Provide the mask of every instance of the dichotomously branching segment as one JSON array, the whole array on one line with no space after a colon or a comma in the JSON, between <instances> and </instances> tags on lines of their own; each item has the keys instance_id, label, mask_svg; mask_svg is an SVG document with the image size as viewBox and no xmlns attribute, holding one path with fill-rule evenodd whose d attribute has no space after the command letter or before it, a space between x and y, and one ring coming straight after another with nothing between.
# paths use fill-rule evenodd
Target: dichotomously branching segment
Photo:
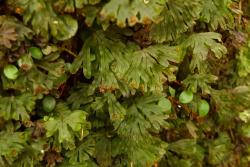
<instances>
[{"instance_id":1,"label":"dichotomously branching segment","mask_svg":"<svg viewBox=\"0 0 250 167\"><path fill-rule=\"evenodd\" d=\"M201 1L199 0L190 1L180 0L169 0L166 4L161 14L163 18L161 22L157 24L153 24L151 28L152 29L150 35L151 39L157 42L161 43L167 41L172 41L181 36L181 34L185 32L195 24L195 22L199 17L201 9Z\"/></svg>"},{"instance_id":2,"label":"dichotomously branching segment","mask_svg":"<svg viewBox=\"0 0 250 167\"><path fill-rule=\"evenodd\" d=\"M210 0L208 1L203 1L203 8L201 12L201 16L200 20L206 22L204 23L208 23L208 25L211 30L215 30L219 28L225 29L232 28L234 19L232 14L228 7L230 5L228 0L219 0L221 1L215 0Z\"/></svg>"},{"instance_id":3,"label":"dichotomously branching segment","mask_svg":"<svg viewBox=\"0 0 250 167\"><path fill-rule=\"evenodd\" d=\"M5 46L5 47L10 49L11 48L13 44L17 44L23 41L27 38L29 39L31 38L33 34L32 30L25 26L19 21L14 17L6 15L1 15L0 18L0 46Z\"/></svg>"},{"instance_id":4,"label":"dichotomously branching segment","mask_svg":"<svg viewBox=\"0 0 250 167\"><path fill-rule=\"evenodd\" d=\"M135 24L137 23L148 24L152 22L159 22L160 20L160 14L164 7L165 0L151 0L147 1L139 0L111 0L104 6L100 14L104 19L105 20L112 20L116 21L117 25L121 27L125 27L127 21L130 26L136 25Z\"/></svg>"},{"instance_id":5,"label":"dichotomously branching segment","mask_svg":"<svg viewBox=\"0 0 250 167\"><path fill-rule=\"evenodd\" d=\"M66 147L68 145L74 146L75 138L76 135L79 139L85 137L88 133L89 124L86 120L86 115L87 115L84 111L80 110L76 110L72 111L63 103L59 103L56 107L55 111L58 114L54 116L49 118L48 119L45 123L45 129L47 130L46 135L48 137L55 136L55 140L58 140L59 143L64 143ZM67 149L74 149L71 147Z\"/></svg>"},{"instance_id":6,"label":"dichotomously branching segment","mask_svg":"<svg viewBox=\"0 0 250 167\"><path fill-rule=\"evenodd\" d=\"M158 45L154 45L147 48L141 49L134 43L127 43L127 45L115 34L108 38L104 32L101 31L97 32L91 37L86 40L81 51L75 60L72 65L71 72L76 73L79 68L83 67L83 72L86 78L95 77L92 86L95 88L99 87L100 91L114 90L119 89L126 96L132 89L139 89L146 92L149 91L162 91L162 83L168 79L164 75L167 68L170 67L170 62L175 63L179 63L183 57L183 52L182 48L178 46Z\"/></svg>"},{"instance_id":7,"label":"dichotomously branching segment","mask_svg":"<svg viewBox=\"0 0 250 167\"><path fill-rule=\"evenodd\" d=\"M22 13L24 22L26 24L31 24L33 28L37 35L38 34L46 38L47 39L49 39L50 35L51 34L55 39L60 40L65 40L70 38L75 35L78 28L78 24L77 21L70 16L68 15L59 15L55 13L52 7L52 4L49 0L49 2L42 0L37 0L39 1L33 0L20 0L16 2L18 6L22 8L24 12Z\"/></svg>"},{"instance_id":8,"label":"dichotomously branching segment","mask_svg":"<svg viewBox=\"0 0 250 167\"><path fill-rule=\"evenodd\" d=\"M192 53L192 59L190 63L190 68L193 73L196 68L199 72L206 72L206 60L209 55L210 50L214 55L215 57L219 59L223 57L223 55L227 53L227 50L225 46L221 44L221 35L217 33L213 32L207 32L205 33L201 33L193 34L186 39L185 38L184 44L183 42L184 47L190 48Z\"/></svg>"},{"instance_id":9,"label":"dichotomously branching segment","mask_svg":"<svg viewBox=\"0 0 250 167\"><path fill-rule=\"evenodd\" d=\"M27 93L28 94L23 94L16 96L14 96L0 97L0 117L2 117L6 120L12 120L10 119L18 120L27 121L30 119L30 115L29 115L33 110L35 107L36 97L32 95Z\"/></svg>"}]
</instances>

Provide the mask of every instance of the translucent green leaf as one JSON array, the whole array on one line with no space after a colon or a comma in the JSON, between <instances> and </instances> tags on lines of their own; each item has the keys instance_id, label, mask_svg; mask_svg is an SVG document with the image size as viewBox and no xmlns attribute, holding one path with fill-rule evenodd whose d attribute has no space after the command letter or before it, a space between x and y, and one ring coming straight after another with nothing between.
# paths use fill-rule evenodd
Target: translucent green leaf
<instances>
[{"instance_id":1,"label":"translucent green leaf","mask_svg":"<svg viewBox=\"0 0 250 167\"><path fill-rule=\"evenodd\" d=\"M165 0L149 0L147 4L142 0L141 1L137 0L112 0L105 4L100 14L103 19L108 20L115 20L118 26L123 27L127 26L126 25L126 21L131 26L135 25L137 23L148 24L152 22L159 22L160 18L160 14L164 7Z\"/></svg>"},{"instance_id":2,"label":"translucent green leaf","mask_svg":"<svg viewBox=\"0 0 250 167\"><path fill-rule=\"evenodd\" d=\"M51 118L53 118L54 119L50 119L45 122L45 127L47 131L46 134L47 137L50 137L54 135L58 134L58 139L59 143L67 142L72 143L74 143L74 137L78 132L79 134L81 130L84 129L87 123L86 118L86 114L84 111L80 110L71 111L63 106L63 104L58 104L56 110L57 111L59 115Z\"/></svg>"},{"instance_id":3,"label":"translucent green leaf","mask_svg":"<svg viewBox=\"0 0 250 167\"><path fill-rule=\"evenodd\" d=\"M217 165L222 163L228 161L228 160L233 152L233 146L231 142L230 137L225 133L220 133L218 138L214 140L210 141L209 145L208 154L209 152L208 158L208 162L212 165Z\"/></svg>"},{"instance_id":4,"label":"translucent green leaf","mask_svg":"<svg viewBox=\"0 0 250 167\"><path fill-rule=\"evenodd\" d=\"M94 88L98 88L102 92L119 89L123 95L127 95L131 92L137 89L147 92L148 91L158 91L162 90L162 83L167 80L166 74L166 69L170 66L170 62L179 63L183 57L183 52L182 48L178 46L158 45L153 45L144 49L140 49L139 46L134 43L128 43L127 45L120 39L123 37L115 32L110 29L105 32L98 31L86 40L78 56L72 64L71 72L76 73L82 66L85 77L89 78L93 75L94 79L92 85ZM173 76L174 71L172 71Z\"/></svg>"},{"instance_id":5,"label":"translucent green leaf","mask_svg":"<svg viewBox=\"0 0 250 167\"><path fill-rule=\"evenodd\" d=\"M92 96L94 92L90 92L89 89L90 86L87 84L79 84L77 88L76 86L72 91L70 95L67 100L68 103L71 104L72 104L72 109L79 109L79 108L92 103L94 101L94 97Z\"/></svg>"},{"instance_id":6,"label":"translucent green leaf","mask_svg":"<svg viewBox=\"0 0 250 167\"><path fill-rule=\"evenodd\" d=\"M221 34L220 34L213 32L204 32L206 33L201 33L193 34L186 39L185 38L184 44L183 42L184 47L190 48L192 49L193 57L190 63L190 67L191 71L193 71L197 68L199 72L205 72L207 71L206 64L206 60L210 50L211 51L212 51L215 57L219 59L222 58L223 55L227 53L227 51L226 47L221 44Z\"/></svg>"},{"instance_id":7,"label":"translucent green leaf","mask_svg":"<svg viewBox=\"0 0 250 167\"><path fill-rule=\"evenodd\" d=\"M117 137L112 140L112 156L121 157L120 160L122 160L117 162L116 161L117 165L129 166L132 164L131 163L136 166L148 166L146 165L152 166L161 159L164 155L166 151L167 145L166 143L156 138L152 138L144 136L144 139L143 137L139 138L137 138L136 142L135 140L131 140L131 138L121 138Z\"/></svg>"},{"instance_id":8,"label":"translucent green leaf","mask_svg":"<svg viewBox=\"0 0 250 167\"><path fill-rule=\"evenodd\" d=\"M128 166L128 162L133 162L133 164L137 166L153 165L154 162L159 160L164 155L167 145L166 143L155 137L151 135L151 133L158 134L162 128L168 128L168 124L166 120L168 117L167 112L158 105L159 101L165 97L161 95L148 94L143 96L135 98L131 102L127 104L127 110L126 115L124 119L121 123L117 131L118 136L112 140L112 155L114 156L121 155L125 154L128 158L128 159L125 158L121 160L126 164L122 164Z\"/></svg>"},{"instance_id":9,"label":"translucent green leaf","mask_svg":"<svg viewBox=\"0 0 250 167\"><path fill-rule=\"evenodd\" d=\"M56 52L60 49L55 45L48 45L42 49L42 53L45 55L49 55L54 52ZM45 57L46 60L48 57Z\"/></svg>"},{"instance_id":10,"label":"translucent green leaf","mask_svg":"<svg viewBox=\"0 0 250 167\"><path fill-rule=\"evenodd\" d=\"M241 47L237 56L237 61L238 59L237 65L238 75L241 77L246 77L249 73L250 75L250 42L248 42L248 46L243 46Z\"/></svg>"},{"instance_id":11,"label":"translucent green leaf","mask_svg":"<svg viewBox=\"0 0 250 167\"><path fill-rule=\"evenodd\" d=\"M86 163L86 161L90 160L90 159L94 154L95 150L95 146L96 142L95 142L94 138L90 137L88 138L78 146L77 147L75 150L71 150L66 153L66 157L70 158L69 159L69 163L73 164L80 163Z\"/></svg>"},{"instance_id":12,"label":"translucent green leaf","mask_svg":"<svg viewBox=\"0 0 250 167\"><path fill-rule=\"evenodd\" d=\"M209 1L204 1L203 4L202 8L203 8L201 12L201 16L200 20L205 22L208 23L211 30L215 30L219 28L225 29L232 28L234 20L234 18L231 12L228 7L230 5L227 0L219 0L221 1L215 0L207 0Z\"/></svg>"},{"instance_id":13,"label":"translucent green leaf","mask_svg":"<svg viewBox=\"0 0 250 167\"><path fill-rule=\"evenodd\" d=\"M26 138L24 133L22 132L16 132L10 133L5 131L1 131L0 134L0 154L1 156L5 156L7 158L12 158L17 157L17 156L24 148L26 144Z\"/></svg>"},{"instance_id":14,"label":"translucent green leaf","mask_svg":"<svg viewBox=\"0 0 250 167\"><path fill-rule=\"evenodd\" d=\"M169 92L171 96L175 96L176 90L173 88L169 86Z\"/></svg>"},{"instance_id":15,"label":"translucent green leaf","mask_svg":"<svg viewBox=\"0 0 250 167\"><path fill-rule=\"evenodd\" d=\"M245 124L241 126L240 129L240 134L245 137L250 138L250 125L249 124Z\"/></svg>"},{"instance_id":16,"label":"translucent green leaf","mask_svg":"<svg viewBox=\"0 0 250 167\"><path fill-rule=\"evenodd\" d=\"M85 4L89 4L93 5L98 3L102 1L101 0L76 0L78 5L79 4L80 4L81 1Z\"/></svg>"},{"instance_id":17,"label":"translucent green leaf","mask_svg":"<svg viewBox=\"0 0 250 167\"><path fill-rule=\"evenodd\" d=\"M21 153L13 163L12 166L33 167L39 166L40 162L40 161L44 155L44 145L46 145L46 141L41 139L37 139L39 140L34 141L31 143L30 143L23 148Z\"/></svg>"},{"instance_id":18,"label":"translucent green leaf","mask_svg":"<svg viewBox=\"0 0 250 167\"><path fill-rule=\"evenodd\" d=\"M141 97L135 98L134 103L129 106L128 106L125 118L124 119L120 125L118 130L118 134L121 136L126 137L126 138L130 136L131 140L135 140L141 136L146 136L149 134L149 130L155 133L160 131L159 130L162 128L167 128L168 124L166 121L167 117L168 119L167 111L162 109L162 107L158 104L160 100L165 97L160 95L148 94Z\"/></svg>"},{"instance_id":19,"label":"translucent green leaf","mask_svg":"<svg viewBox=\"0 0 250 167\"><path fill-rule=\"evenodd\" d=\"M195 139L199 138L198 137L198 134L197 133L198 129L196 125L191 121L187 121L189 122L186 122L186 126L191 136Z\"/></svg>"},{"instance_id":20,"label":"translucent green leaf","mask_svg":"<svg viewBox=\"0 0 250 167\"><path fill-rule=\"evenodd\" d=\"M25 24L31 24L36 34L41 35L47 39L49 38L50 34L58 40L65 40L70 38L75 35L76 32L78 28L78 24L77 21L70 16L68 15L62 15L62 16L55 13L52 7L52 3L42 0L18 0L17 5L21 7L24 11L23 16Z\"/></svg>"},{"instance_id":21,"label":"translucent green leaf","mask_svg":"<svg viewBox=\"0 0 250 167\"><path fill-rule=\"evenodd\" d=\"M92 103L91 106L95 111L100 111L104 112L106 111L105 109L106 107L109 114L110 120L113 124L115 129L117 128L124 119L126 112L125 108L117 101L115 96L113 94L109 93L105 93L102 97L96 97L95 102Z\"/></svg>"},{"instance_id":22,"label":"translucent green leaf","mask_svg":"<svg viewBox=\"0 0 250 167\"><path fill-rule=\"evenodd\" d=\"M34 64L34 63L30 55L28 54L25 54L21 55L21 56L17 61L17 63L20 68L21 69L25 71L29 71L32 67Z\"/></svg>"},{"instance_id":23,"label":"translucent green leaf","mask_svg":"<svg viewBox=\"0 0 250 167\"><path fill-rule=\"evenodd\" d=\"M212 101L216 106L217 114L219 123L221 124L228 125L226 126L230 125L230 123L237 115L237 113L236 112L232 112L232 102L236 102L236 100L231 93L230 93L225 89L223 90L212 90L211 93ZM233 105L237 105L237 102L236 104ZM237 97L236 95L235 97Z\"/></svg>"},{"instance_id":24,"label":"translucent green leaf","mask_svg":"<svg viewBox=\"0 0 250 167\"><path fill-rule=\"evenodd\" d=\"M82 66L83 72L86 78L91 78L93 75L94 79L92 86L95 89L99 87L100 90L105 92L107 90L114 90L120 88L125 95L127 92L126 88L121 80L125 72L129 67L129 58L131 51L121 40L119 35L112 33L114 32L108 31L105 33L102 31L98 31L87 39L84 44L78 56L72 64L71 71L72 73L76 73ZM107 37L107 32L111 36Z\"/></svg>"},{"instance_id":25,"label":"translucent green leaf","mask_svg":"<svg viewBox=\"0 0 250 167\"><path fill-rule=\"evenodd\" d=\"M248 123L250 120L250 109L246 109L248 110L244 110L244 111L239 113L239 118L246 123Z\"/></svg>"},{"instance_id":26,"label":"translucent green leaf","mask_svg":"<svg viewBox=\"0 0 250 167\"><path fill-rule=\"evenodd\" d=\"M94 5L100 2L102 0L54 0L53 6L55 7L57 11L64 11L68 13L74 13L77 8L81 8L85 5Z\"/></svg>"},{"instance_id":27,"label":"translucent green leaf","mask_svg":"<svg viewBox=\"0 0 250 167\"><path fill-rule=\"evenodd\" d=\"M177 38L195 24L195 20L199 18L199 16L201 9L201 0L185 1L187 0L168 0L161 14L162 17L163 15L163 19L160 23L152 25L152 29L150 33L150 38L159 43L161 43L165 41L171 41Z\"/></svg>"},{"instance_id":28,"label":"translucent green leaf","mask_svg":"<svg viewBox=\"0 0 250 167\"><path fill-rule=\"evenodd\" d=\"M190 103L193 99L193 93L191 92L192 91L186 90L182 92L181 93L179 97L179 101L182 103L187 104L185 103Z\"/></svg>"},{"instance_id":29,"label":"translucent green leaf","mask_svg":"<svg viewBox=\"0 0 250 167\"><path fill-rule=\"evenodd\" d=\"M181 82L184 84L188 87L188 89L195 93L197 92L198 88L202 88L201 89L203 93L208 93L210 94L212 88L211 87L209 84L214 83L218 80L217 76L205 73L201 73L197 74L190 75L183 81Z\"/></svg>"},{"instance_id":30,"label":"translucent green leaf","mask_svg":"<svg viewBox=\"0 0 250 167\"><path fill-rule=\"evenodd\" d=\"M78 25L77 21L70 16L66 15L62 16L58 16L58 17L54 19L52 23L48 23L50 24L50 31L53 37L54 37L58 40L62 40L61 41L69 39L75 35L77 31L78 27Z\"/></svg>"},{"instance_id":31,"label":"translucent green leaf","mask_svg":"<svg viewBox=\"0 0 250 167\"><path fill-rule=\"evenodd\" d=\"M171 62L178 63L182 60L183 56L183 52L181 47L177 46L176 47L172 46L164 45L152 45L147 48L140 50L134 52L130 60L131 62L130 66L126 72L124 76L131 86L132 88L136 89L140 89L146 92L149 91L159 92L163 89L162 85L165 80L169 79L163 74L166 74L165 71L169 66Z\"/></svg>"},{"instance_id":32,"label":"translucent green leaf","mask_svg":"<svg viewBox=\"0 0 250 167\"><path fill-rule=\"evenodd\" d=\"M179 140L170 144L169 143L168 149L178 154L185 156L190 156L190 158L195 159L202 160L204 157L204 149L199 145L198 145L196 140L194 139L182 139L180 140Z\"/></svg>"},{"instance_id":33,"label":"translucent green leaf","mask_svg":"<svg viewBox=\"0 0 250 167\"><path fill-rule=\"evenodd\" d=\"M7 120L13 119L15 120L19 120L26 121L30 119L29 113L35 108L35 105L36 97L30 94L26 93L16 96L14 96L0 97L0 117L2 117Z\"/></svg>"},{"instance_id":34,"label":"translucent green leaf","mask_svg":"<svg viewBox=\"0 0 250 167\"><path fill-rule=\"evenodd\" d=\"M194 163L194 160L193 159L183 158L182 157L180 158L176 155L172 153L167 152L166 156L168 157L163 159L159 162L159 166L169 164L170 167L177 167L175 166L182 167L192 167Z\"/></svg>"},{"instance_id":35,"label":"translucent green leaf","mask_svg":"<svg viewBox=\"0 0 250 167\"><path fill-rule=\"evenodd\" d=\"M64 10L63 11L70 13L73 13L75 10L75 3L80 1L78 0L57 0L53 3L53 7L54 6L56 10L60 11ZM81 6L83 5L81 4L80 4Z\"/></svg>"},{"instance_id":36,"label":"translucent green leaf","mask_svg":"<svg viewBox=\"0 0 250 167\"><path fill-rule=\"evenodd\" d=\"M104 166L110 166L112 163L112 157L111 153L112 149L111 142L110 138L108 138L104 136L103 137L99 137L97 138L97 142L95 147L95 151L94 154L96 158L98 163L103 165Z\"/></svg>"},{"instance_id":37,"label":"translucent green leaf","mask_svg":"<svg viewBox=\"0 0 250 167\"><path fill-rule=\"evenodd\" d=\"M99 10L98 6L84 6L83 13L84 11L83 15L85 16L85 22L89 27L92 26L95 20L98 15Z\"/></svg>"},{"instance_id":38,"label":"translucent green leaf","mask_svg":"<svg viewBox=\"0 0 250 167\"><path fill-rule=\"evenodd\" d=\"M65 63L63 59L58 59L55 61L45 61L47 60L41 61L38 63L37 64L38 67L48 72L48 74L55 77L59 77L63 75L65 72L64 67Z\"/></svg>"}]
</instances>

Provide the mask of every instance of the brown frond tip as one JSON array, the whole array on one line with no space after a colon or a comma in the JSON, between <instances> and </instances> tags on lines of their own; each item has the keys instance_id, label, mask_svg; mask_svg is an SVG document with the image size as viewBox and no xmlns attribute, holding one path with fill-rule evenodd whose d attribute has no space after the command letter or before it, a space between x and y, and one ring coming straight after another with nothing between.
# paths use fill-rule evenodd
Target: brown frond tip
<instances>
[{"instance_id":1,"label":"brown frond tip","mask_svg":"<svg viewBox=\"0 0 250 167\"><path fill-rule=\"evenodd\" d=\"M63 161L63 158L59 153L54 150L47 150L49 151L45 152L45 154L43 158L43 159L46 163L48 167L51 167L56 165L56 163L59 163Z\"/></svg>"},{"instance_id":2,"label":"brown frond tip","mask_svg":"<svg viewBox=\"0 0 250 167\"><path fill-rule=\"evenodd\" d=\"M3 25L0 28L0 45L2 45L6 47L7 48L11 48L12 46L12 42L17 40L17 38L18 36L14 27L10 27Z\"/></svg>"}]
</instances>

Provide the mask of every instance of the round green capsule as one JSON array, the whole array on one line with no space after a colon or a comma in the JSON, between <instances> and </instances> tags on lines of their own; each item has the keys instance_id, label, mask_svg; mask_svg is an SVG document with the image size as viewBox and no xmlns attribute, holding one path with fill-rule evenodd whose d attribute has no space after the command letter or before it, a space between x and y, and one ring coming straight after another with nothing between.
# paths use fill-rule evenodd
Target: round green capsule
<instances>
[{"instance_id":1,"label":"round green capsule","mask_svg":"<svg viewBox=\"0 0 250 167\"><path fill-rule=\"evenodd\" d=\"M170 114L171 113L171 109L172 105L170 101L166 98L161 98L159 102L158 101L158 105L161 109L162 108L163 111L167 112L167 114Z\"/></svg>"},{"instance_id":2,"label":"round green capsule","mask_svg":"<svg viewBox=\"0 0 250 167\"><path fill-rule=\"evenodd\" d=\"M209 103L205 100L201 100L198 105L198 110L199 116L203 117L207 115L210 109Z\"/></svg>"},{"instance_id":3,"label":"round green capsule","mask_svg":"<svg viewBox=\"0 0 250 167\"><path fill-rule=\"evenodd\" d=\"M46 96L43 100L42 102L43 110L47 112L49 112L53 111L56 105L56 102L55 98L50 96Z\"/></svg>"},{"instance_id":4,"label":"round green capsule","mask_svg":"<svg viewBox=\"0 0 250 167\"><path fill-rule=\"evenodd\" d=\"M10 65L5 66L3 72L6 77L11 80L15 80L18 76L19 75L19 71L17 67L14 65L10 64Z\"/></svg>"},{"instance_id":5,"label":"round green capsule","mask_svg":"<svg viewBox=\"0 0 250 167\"><path fill-rule=\"evenodd\" d=\"M30 47L28 50L31 55L34 59L41 60L43 58L43 54L40 48L36 47Z\"/></svg>"},{"instance_id":6,"label":"round green capsule","mask_svg":"<svg viewBox=\"0 0 250 167\"><path fill-rule=\"evenodd\" d=\"M193 93L190 91L186 90L182 92L179 97L179 101L184 104L189 103L193 100Z\"/></svg>"}]
</instances>

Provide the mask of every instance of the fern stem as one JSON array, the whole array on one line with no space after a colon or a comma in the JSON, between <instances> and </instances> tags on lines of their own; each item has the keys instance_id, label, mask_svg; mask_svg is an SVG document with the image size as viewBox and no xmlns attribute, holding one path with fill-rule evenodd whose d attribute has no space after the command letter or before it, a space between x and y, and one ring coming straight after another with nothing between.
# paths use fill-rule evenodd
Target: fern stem
<instances>
[{"instance_id":1,"label":"fern stem","mask_svg":"<svg viewBox=\"0 0 250 167\"><path fill-rule=\"evenodd\" d=\"M66 48L62 47L58 48L62 51L64 51L75 57L77 57L77 54L76 54L70 50Z\"/></svg>"},{"instance_id":2,"label":"fern stem","mask_svg":"<svg viewBox=\"0 0 250 167\"><path fill-rule=\"evenodd\" d=\"M238 20L238 24L241 25L242 14L240 13L239 12ZM242 11L242 0L240 0L239 3L239 10Z\"/></svg>"}]
</instances>

